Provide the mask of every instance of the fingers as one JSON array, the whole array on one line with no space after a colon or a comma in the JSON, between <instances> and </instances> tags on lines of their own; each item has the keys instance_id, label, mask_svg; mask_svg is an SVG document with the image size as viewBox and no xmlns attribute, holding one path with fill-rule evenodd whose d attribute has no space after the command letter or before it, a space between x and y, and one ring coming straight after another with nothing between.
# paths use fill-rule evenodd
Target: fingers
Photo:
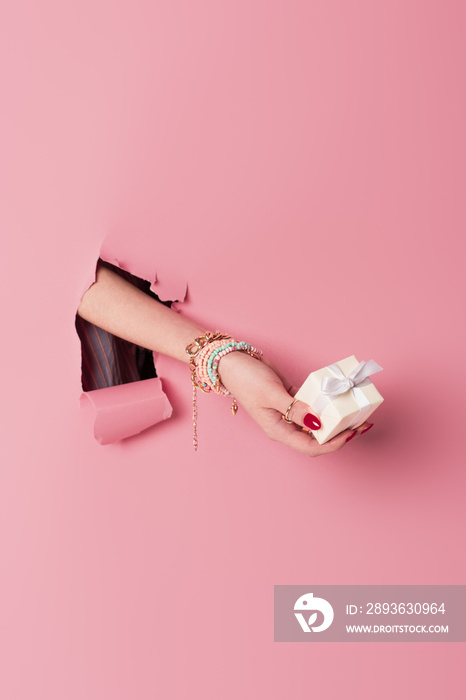
<instances>
[{"instance_id":1,"label":"fingers","mask_svg":"<svg viewBox=\"0 0 466 700\"><path fill-rule=\"evenodd\" d=\"M338 451L346 444L346 440L348 436L353 431L347 430L326 443L321 445L309 435L294 424L287 424L281 420L275 427L274 434L269 436L276 440L308 456L314 457Z\"/></svg>"},{"instance_id":2,"label":"fingers","mask_svg":"<svg viewBox=\"0 0 466 700\"><path fill-rule=\"evenodd\" d=\"M334 450L333 448L339 449L352 440L352 439L362 435L368 431L375 424L366 422L362 424L362 425L355 429L348 429L333 438L320 447L330 446L332 452Z\"/></svg>"},{"instance_id":3,"label":"fingers","mask_svg":"<svg viewBox=\"0 0 466 700\"><path fill-rule=\"evenodd\" d=\"M351 433L347 439L347 441L351 440L352 438L357 437L364 434L370 429L372 428L374 424L372 423L365 422L357 428L350 431L350 433Z\"/></svg>"},{"instance_id":4,"label":"fingers","mask_svg":"<svg viewBox=\"0 0 466 700\"><path fill-rule=\"evenodd\" d=\"M340 449L348 443L358 432L351 429L347 429L342 432L327 442L320 446L320 447L329 449L329 451L335 451L335 449Z\"/></svg>"},{"instance_id":5,"label":"fingers","mask_svg":"<svg viewBox=\"0 0 466 700\"><path fill-rule=\"evenodd\" d=\"M288 418L301 427L305 427L311 430L319 430L321 427L321 422L319 416L310 409L309 405L297 399L291 408L288 414Z\"/></svg>"},{"instance_id":6,"label":"fingers","mask_svg":"<svg viewBox=\"0 0 466 700\"><path fill-rule=\"evenodd\" d=\"M364 423L356 429L347 429L327 442L321 445L312 435L308 433L306 428L301 429L294 423L288 424L279 418L272 408L270 418L275 418L266 433L271 439L281 442L289 447L306 455L312 457L328 454L342 449L350 440L367 432L374 425L370 423Z\"/></svg>"},{"instance_id":7,"label":"fingers","mask_svg":"<svg viewBox=\"0 0 466 700\"><path fill-rule=\"evenodd\" d=\"M358 428L358 433L361 435L365 433L370 429L372 428L374 424L366 422Z\"/></svg>"},{"instance_id":8,"label":"fingers","mask_svg":"<svg viewBox=\"0 0 466 700\"><path fill-rule=\"evenodd\" d=\"M310 409L309 405L299 400L295 400L293 395L287 392L285 388L277 385L272 396L272 406L284 416L287 412L288 408L292 406L288 412L288 419L299 426L308 428L312 430L318 430L321 426L321 422L317 414ZM295 387L290 387L290 389L295 389Z\"/></svg>"},{"instance_id":9,"label":"fingers","mask_svg":"<svg viewBox=\"0 0 466 700\"><path fill-rule=\"evenodd\" d=\"M374 425L366 423L354 430L347 429L327 442L321 445L309 434L300 429L294 424L286 424L283 420L277 426L273 439L277 440L302 453L312 457L315 457L335 452L341 449L354 437L360 436Z\"/></svg>"}]
</instances>

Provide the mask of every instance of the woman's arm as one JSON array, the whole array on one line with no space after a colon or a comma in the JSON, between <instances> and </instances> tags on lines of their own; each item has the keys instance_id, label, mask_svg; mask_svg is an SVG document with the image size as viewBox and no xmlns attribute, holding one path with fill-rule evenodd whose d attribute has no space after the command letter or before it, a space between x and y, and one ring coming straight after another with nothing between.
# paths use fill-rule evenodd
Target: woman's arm
<instances>
[{"instance_id":1,"label":"woman's arm","mask_svg":"<svg viewBox=\"0 0 466 700\"><path fill-rule=\"evenodd\" d=\"M205 333L205 329L179 314L136 287L116 273L101 264L97 266L96 281L84 294L77 312L79 316L104 330L147 349L167 355L187 363L189 359L185 347L196 337Z\"/></svg>"},{"instance_id":2,"label":"woman's arm","mask_svg":"<svg viewBox=\"0 0 466 700\"><path fill-rule=\"evenodd\" d=\"M167 355L186 363L190 362L185 348L197 337L205 333L206 329L179 314L136 287L116 273L100 264L97 269L96 281L84 294L77 312L79 316L112 334L153 351ZM287 415L294 423L286 423L281 419L290 405L297 390L265 356L260 361L243 352L233 352L221 358L219 369L222 382L268 436L310 456L317 456L338 450L351 438L366 431L371 424L365 423L356 430L345 430L322 446L301 428L319 428L320 421L307 404L297 400Z\"/></svg>"}]
</instances>

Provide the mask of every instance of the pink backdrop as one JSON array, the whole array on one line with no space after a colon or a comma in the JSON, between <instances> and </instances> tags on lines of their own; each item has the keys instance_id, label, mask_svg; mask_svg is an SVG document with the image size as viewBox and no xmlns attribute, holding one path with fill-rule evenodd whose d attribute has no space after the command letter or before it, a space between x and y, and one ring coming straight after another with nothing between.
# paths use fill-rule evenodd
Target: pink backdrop
<instances>
[{"instance_id":1,"label":"pink backdrop","mask_svg":"<svg viewBox=\"0 0 466 700\"><path fill-rule=\"evenodd\" d=\"M2 80L2 400L1 537L0 696L6 700L115 700L161 698L326 698L463 697L464 645L439 643L279 644L273 642L273 584L465 584L464 533L463 322L465 130L464 47L465 6L454 0L242 1L17 1L4 7L0 41ZM190 371L173 360L159 357L158 366L174 416L131 439L99 446L80 401L80 344L73 324L76 308L91 279L103 240L120 260L134 255L167 285L189 285L181 311L208 326L223 328L258 345L299 385L311 370L351 355L379 362L385 370L373 380L386 400L374 416L374 428L336 454L311 460L267 439L240 409L235 419L222 398L200 396L200 451L192 452Z\"/></svg>"}]
</instances>

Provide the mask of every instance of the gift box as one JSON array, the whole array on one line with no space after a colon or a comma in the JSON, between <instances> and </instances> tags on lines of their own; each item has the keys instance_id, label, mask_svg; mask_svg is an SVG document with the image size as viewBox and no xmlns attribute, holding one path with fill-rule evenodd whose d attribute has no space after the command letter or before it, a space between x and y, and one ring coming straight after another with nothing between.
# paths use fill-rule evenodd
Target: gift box
<instances>
[{"instance_id":1,"label":"gift box","mask_svg":"<svg viewBox=\"0 0 466 700\"><path fill-rule=\"evenodd\" d=\"M311 431L319 443L323 444L344 430L357 428L369 417L384 400L372 382L369 377L383 369L373 360L359 363L354 355L310 374L296 394L296 398L308 404L314 413L318 415L322 425L320 429Z\"/></svg>"}]
</instances>

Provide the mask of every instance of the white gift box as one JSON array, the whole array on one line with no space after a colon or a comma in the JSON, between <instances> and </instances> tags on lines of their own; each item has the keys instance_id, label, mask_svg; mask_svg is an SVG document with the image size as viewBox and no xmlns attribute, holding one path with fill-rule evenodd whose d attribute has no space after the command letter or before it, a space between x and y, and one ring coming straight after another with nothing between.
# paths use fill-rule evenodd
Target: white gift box
<instances>
[{"instance_id":1,"label":"white gift box","mask_svg":"<svg viewBox=\"0 0 466 700\"><path fill-rule=\"evenodd\" d=\"M372 382L368 377L383 369L373 360L359 363L354 355L310 374L296 394L296 398L308 404L314 413L318 415L322 425L320 429L311 431L319 443L323 444L346 429L359 428L384 400Z\"/></svg>"}]
</instances>

